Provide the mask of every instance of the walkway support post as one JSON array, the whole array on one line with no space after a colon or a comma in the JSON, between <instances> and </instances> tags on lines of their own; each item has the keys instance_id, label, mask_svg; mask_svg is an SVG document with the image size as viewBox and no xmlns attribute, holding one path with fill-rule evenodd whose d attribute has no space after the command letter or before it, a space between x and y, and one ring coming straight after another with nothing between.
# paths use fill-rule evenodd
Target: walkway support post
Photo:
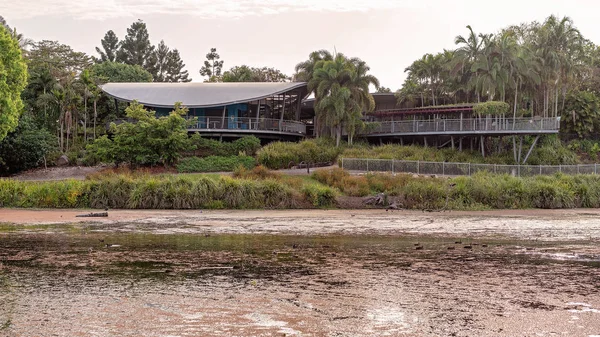
<instances>
[{"instance_id":1,"label":"walkway support post","mask_svg":"<svg viewBox=\"0 0 600 337\"><path fill-rule=\"evenodd\" d=\"M283 97L282 110L281 110L279 126L279 131L282 131L283 119L285 111L285 105L286 95L284 92Z\"/></svg>"},{"instance_id":2,"label":"walkway support post","mask_svg":"<svg viewBox=\"0 0 600 337\"><path fill-rule=\"evenodd\" d=\"M522 164L525 164L527 160L534 148L540 137L538 134L535 139L528 152L524 159Z\"/></svg>"},{"instance_id":3,"label":"walkway support post","mask_svg":"<svg viewBox=\"0 0 600 337\"><path fill-rule=\"evenodd\" d=\"M226 110L226 106L224 106L223 109L222 118L221 129L225 129L225 122Z\"/></svg>"}]
</instances>

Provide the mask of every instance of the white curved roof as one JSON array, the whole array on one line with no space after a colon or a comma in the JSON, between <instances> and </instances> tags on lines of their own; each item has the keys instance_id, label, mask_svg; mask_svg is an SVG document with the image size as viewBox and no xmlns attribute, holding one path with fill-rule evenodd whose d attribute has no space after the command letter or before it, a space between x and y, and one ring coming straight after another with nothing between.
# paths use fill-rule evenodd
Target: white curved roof
<instances>
[{"instance_id":1,"label":"white curved roof","mask_svg":"<svg viewBox=\"0 0 600 337\"><path fill-rule=\"evenodd\" d=\"M303 89L303 95L306 94L306 82L247 82L225 83L109 83L102 85L102 89L107 95L122 101L131 101L136 100L140 103L148 106L172 108L175 102L180 102L188 108L201 108L221 106L252 101L269 97L296 89Z\"/></svg>"}]
</instances>

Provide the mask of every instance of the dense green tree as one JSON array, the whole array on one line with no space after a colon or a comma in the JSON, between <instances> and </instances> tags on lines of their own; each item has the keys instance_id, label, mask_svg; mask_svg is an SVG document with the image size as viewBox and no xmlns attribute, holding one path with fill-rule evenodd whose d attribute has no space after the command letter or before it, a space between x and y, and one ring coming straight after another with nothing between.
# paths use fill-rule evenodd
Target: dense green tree
<instances>
[{"instance_id":1,"label":"dense green tree","mask_svg":"<svg viewBox=\"0 0 600 337\"><path fill-rule=\"evenodd\" d=\"M168 116L157 118L154 111L145 110L142 105L134 101L126 108L126 116L134 121L111 125L112 140L105 136L101 137L87 147L87 153L88 160L93 161L113 162L117 164L128 163L134 166L163 164L164 165L171 165L175 163L183 152L190 151L195 148L187 134L187 127L189 123L184 117L188 111L180 103L176 103L174 111Z\"/></svg>"},{"instance_id":2,"label":"dense green tree","mask_svg":"<svg viewBox=\"0 0 600 337\"><path fill-rule=\"evenodd\" d=\"M325 50L319 50L313 52L309 54L308 60L298 63L295 67L296 73L293 77L294 81L299 82L308 82L313 78L313 74L316 66L320 61L329 61L333 60L333 55L329 51Z\"/></svg>"},{"instance_id":3,"label":"dense green tree","mask_svg":"<svg viewBox=\"0 0 600 337\"><path fill-rule=\"evenodd\" d=\"M397 94L399 103L408 106L414 106L419 95L423 105L495 100L505 101L513 107L513 118L522 113L545 116L559 116L565 109L567 93L574 89L593 91L600 83L600 70L594 61L599 55L594 44L584 39L569 17L559 18L551 15L542 23L534 22L508 27L495 34L478 34L468 25L468 35L455 37L456 49L438 54L427 54L407 68L408 77L403 87Z\"/></svg>"},{"instance_id":4,"label":"dense green tree","mask_svg":"<svg viewBox=\"0 0 600 337\"><path fill-rule=\"evenodd\" d=\"M224 82L285 82L290 80L290 78L277 69L265 67L259 68L250 67L245 65L240 66L236 66L223 73L222 80Z\"/></svg>"},{"instance_id":5,"label":"dense green tree","mask_svg":"<svg viewBox=\"0 0 600 337\"><path fill-rule=\"evenodd\" d=\"M369 68L364 61L356 58L348 58L341 54L337 54L331 61L319 60L311 70L313 75L308 84L309 91L315 91L315 109L318 124L329 128L331 134L336 140L336 145L340 145L343 127L348 132L349 142L352 143L352 139L358 127L362 125L362 113L372 111L375 104L372 96L369 92L369 86L379 87L379 81L373 76L368 74Z\"/></svg>"},{"instance_id":6,"label":"dense green tree","mask_svg":"<svg viewBox=\"0 0 600 337\"><path fill-rule=\"evenodd\" d=\"M91 57L82 52L77 52L67 45L61 44L57 41L52 41L44 40L39 42L34 43L27 56L29 63L29 68L35 71L44 71L42 69L47 69L54 78L60 82L74 75L77 75L92 64Z\"/></svg>"},{"instance_id":7,"label":"dense green tree","mask_svg":"<svg viewBox=\"0 0 600 337\"><path fill-rule=\"evenodd\" d=\"M19 116L21 115L24 105L21 99L21 95L27 84L27 66L22 56L20 47L17 40L11 35L5 27L0 25L0 141L6 137L7 133L12 131L17 127Z\"/></svg>"},{"instance_id":8,"label":"dense green tree","mask_svg":"<svg viewBox=\"0 0 600 337\"><path fill-rule=\"evenodd\" d=\"M563 132L572 133L576 133L580 138L584 138L593 133L600 131L600 97L592 92L581 91L577 92L574 92L568 95L566 100L564 113L562 117L562 124Z\"/></svg>"},{"instance_id":9,"label":"dense green tree","mask_svg":"<svg viewBox=\"0 0 600 337\"><path fill-rule=\"evenodd\" d=\"M151 61L149 62L150 66L147 70L151 73L155 82L167 82L168 72L168 61L170 50L165 43L162 39L151 55Z\"/></svg>"},{"instance_id":10,"label":"dense green tree","mask_svg":"<svg viewBox=\"0 0 600 337\"><path fill-rule=\"evenodd\" d=\"M206 81L216 81L221 75L223 65L224 61L220 60L220 56L217 52L217 48L211 48L209 53L206 55L206 59L204 63L199 72L203 76L209 77Z\"/></svg>"},{"instance_id":11,"label":"dense green tree","mask_svg":"<svg viewBox=\"0 0 600 337\"><path fill-rule=\"evenodd\" d=\"M6 138L0 142L0 175L13 174L25 170L34 168L42 164L46 164L46 159L48 154L57 150L57 144L56 137L45 129L38 127L31 117L25 115L19 120L19 124L15 131L8 134Z\"/></svg>"},{"instance_id":12,"label":"dense green tree","mask_svg":"<svg viewBox=\"0 0 600 337\"><path fill-rule=\"evenodd\" d=\"M392 93L392 90L390 88L382 86L381 86L377 88L377 93Z\"/></svg>"},{"instance_id":13,"label":"dense green tree","mask_svg":"<svg viewBox=\"0 0 600 337\"><path fill-rule=\"evenodd\" d=\"M185 65L181 59L179 52L177 49L170 50L162 40L161 41L153 54L151 64L153 64L150 70L153 76L155 82L190 82L188 71L184 69Z\"/></svg>"},{"instance_id":14,"label":"dense green tree","mask_svg":"<svg viewBox=\"0 0 600 337\"><path fill-rule=\"evenodd\" d=\"M111 82L152 82L153 79L151 74L138 65L131 65L114 62L102 62L104 63L94 64L89 68L92 74L104 83Z\"/></svg>"},{"instance_id":15,"label":"dense green tree","mask_svg":"<svg viewBox=\"0 0 600 337\"><path fill-rule=\"evenodd\" d=\"M116 61L118 52L120 45L119 39L113 31L109 30L101 40L102 50L98 47L95 48L100 57L97 61L104 62L108 61L112 62Z\"/></svg>"},{"instance_id":16,"label":"dense green tree","mask_svg":"<svg viewBox=\"0 0 600 337\"><path fill-rule=\"evenodd\" d=\"M149 34L146 25L142 20L138 20L131 25L127 30L127 34L122 42L119 50L117 53L117 61L132 65L137 65L149 71L154 67L153 61L154 61L153 55L155 48L151 43L149 39Z\"/></svg>"},{"instance_id":17,"label":"dense green tree","mask_svg":"<svg viewBox=\"0 0 600 337\"><path fill-rule=\"evenodd\" d=\"M6 21L1 15L0 18L0 26L2 26L7 29L7 30L18 43L21 48L23 53L26 54L28 48L33 42L34 41L28 38L27 38L22 34L17 32L16 28L11 28Z\"/></svg>"},{"instance_id":18,"label":"dense green tree","mask_svg":"<svg viewBox=\"0 0 600 337\"><path fill-rule=\"evenodd\" d=\"M169 52L167 65L168 67L168 79L167 77L168 82L190 82L192 78L189 78L189 72L186 70L184 70L185 66L178 50L174 49Z\"/></svg>"}]
</instances>

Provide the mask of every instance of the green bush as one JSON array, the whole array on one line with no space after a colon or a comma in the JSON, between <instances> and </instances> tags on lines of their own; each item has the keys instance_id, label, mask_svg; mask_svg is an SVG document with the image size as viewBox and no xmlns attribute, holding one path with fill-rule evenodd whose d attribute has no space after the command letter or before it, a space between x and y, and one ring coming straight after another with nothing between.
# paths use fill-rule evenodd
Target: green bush
<instances>
[{"instance_id":1,"label":"green bush","mask_svg":"<svg viewBox=\"0 0 600 337\"><path fill-rule=\"evenodd\" d=\"M48 156L51 152L56 151L58 142L56 136L45 129L37 127L31 117L25 115L20 118L19 124L15 131L8 134L6 138L0 142L0 175L7 175L34 168L44 164L44 161L49 162Z\"/></svg>"},{"instance_id":2,"label":"green bush","mask_svg":"<svg viewBox=\"0 0 600 337\"><path fill-rule=\"evenodd\" d=\"M317 163L334 162L343 149L335 147L335 145L331 140L323 139L318 139L314 140L306 140L298 143L284 142L274 142L267 145L257 152L257 161L261 164L271 169L281 169L302 163Z\"/></svg>"},{"instance_id":3,"label":"green bush","mask_svg":"<svg viewBox=\"0 0 600 337\"><path fill-rule=\"evenodd\" d=\"M307 201L313 205L313 206L323 208L332 207L336 205L336 194L334 190L329 187L315 184L308 184L302 187L302 192Z\"/></svg>"},{"instance_id":4,"label":"green bush","mask_svg":"<svg viewBox=\"0 0 600 337\"><path fill-rule=\"evenodd\" d=\"M212 172L226 172L233 171L240 166L250 169L256 165L256 161L253 157L245 156L231 156L227 157L213 156L203 158L195 157L184 158L177 165L178 172L183 173Z\"/></svg>"},{"instance_id":5,"label":"green bush","mask_svg":"<svg viewBox=\"0 0 600 337\"><path fill-rule=\"evenodd\" d=\"M174 111L168 116L157 118L154 111L148 111L140 104L134 101L127 107L126 112L127 117L135 120L135 122L124 122L118 125L111 123L112 140L105 136L101 137L87 147L88 154L84 161L89 162L99 161L118 164L123 163L128 163L133 166L162 164L167 165L174 165L183 153L194 149L191 139L187 136L187 128L188 122L182 116L188 112L180 103L176 103Z\"/></svg>"},{"instance_id":6,"label":"green bush","mask_svg":"<svg viewBox=\"0 0 600 337\"><path fill-rule=\"evenodd\" d=\"M203 157L206 156L235 156L241 154L249 156L254 156L261 146L260 140L254 136L246 136L231 142L223 142L207 138L203 138L198 134L196 134L191 137L192 143L197 148L194 152L195 156Z\"/></svg>"}]
</instances>

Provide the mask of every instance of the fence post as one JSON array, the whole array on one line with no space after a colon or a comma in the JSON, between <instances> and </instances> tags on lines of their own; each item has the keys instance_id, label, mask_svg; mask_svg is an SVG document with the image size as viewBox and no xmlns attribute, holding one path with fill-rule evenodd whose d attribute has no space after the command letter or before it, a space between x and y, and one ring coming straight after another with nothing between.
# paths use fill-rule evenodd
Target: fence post
<instances>
[{"instance_id":1,"label":"fence post","mask_svg":"<svg viewBox=\"0 0 600 337\"><path fill-rule=\"evenodd\" d=\"M521 165L520 164L516 165L518 166L518 177L521 177L520 172Z\"/></svg>"},{"instance_id":2,"label":"fence post","mask_svg":"<svg viewBox=\"0 0 600 337\"><path fill-rule=\"evenodd\" d=\"M497 164L494 164L494 174L497 174Z\"/></svg>"},{"instance_id":3,"label":"fence post","mask_svg":"<svg viewBox=\"0 0 600 337\"><path fill-rule=\"evenodd\" d=\"M468 166L468 175L471 176L471 164L469 161Z\"/></svg>"},{"instance_id":4,"label":"fence post","mask_svg":"<svg viewBox=\"0 0 600 337\"><path fill-rule=\"evenodd\" d=\"M369 171L369 159L367 159L367 174Z\"/></svg>"},{"instance_id":5,"label":"fence post","mask_svg":"<svg viewBox=\"0 0 600 337\"><path fill-rule=\"evenodd\" d=\"M594 174L597 175L597 163L595 163L594 166Z\"/></svg>"},{"instance_id":6,"label":"fence post","mask_svg":"<svg viewBox=\"0 0 600 337\"><path fill-rule=\"evenodd\" d=\"M559 164L559 172L562 173L562 166L563 165Z\"/></svg>"},{"instance_id":7,"label":"fence post","mask_svg":"<svg viewBox=\"0 0 600 337\"><path fill-rule=\"evenodd\" d=\"M342 167L341 167L343 171L344 167L344 159L343 156L341 161Z\"/></svg>"},{"instance_id":8,"label":"fence post","mask_svg":"<svg viewBox=\"0 0 600 337\"><path fill-rule=\"evenodd\" d=\"M420 172L420 161L417 161L417 173L419 176Z\"/></svg>"},{"instance_id":9,"label":"fence post","mask_svg":"<svg viewBox=\"0 0 600 337\"><path fill-rule=\"evenodd\" d=\"M577 164L577 174L580 174L580 166L581 165Z\"/></svg>"},{"instance_id":10,"label":"fence post","mask_svg":"<svg viewBox=\"0 0 600 337\"><path fill-rule=\"evenodd\" d=\"M393 158L392 160L392 174L394 174L395 173L394 168L394 164L395 160Z\"/></svg>"},{"instance_id":11,"label":"fence post","mask_svg":"<svg viewBox=\"0 0 600 337\"><path fill-rule=\"evenodd\" d=\"M442 162L442 175L445 176L445 162Z\"/></svg>"},{"instance_id":12,"label":"fence post","mask_svg":"<svg viewBox=\"0 0 600 337\"><path fill-rule=\"evenodd\" d=\"M539 175L542 175L542 165L539 165Z\"/></svg>"}]
</instances>

